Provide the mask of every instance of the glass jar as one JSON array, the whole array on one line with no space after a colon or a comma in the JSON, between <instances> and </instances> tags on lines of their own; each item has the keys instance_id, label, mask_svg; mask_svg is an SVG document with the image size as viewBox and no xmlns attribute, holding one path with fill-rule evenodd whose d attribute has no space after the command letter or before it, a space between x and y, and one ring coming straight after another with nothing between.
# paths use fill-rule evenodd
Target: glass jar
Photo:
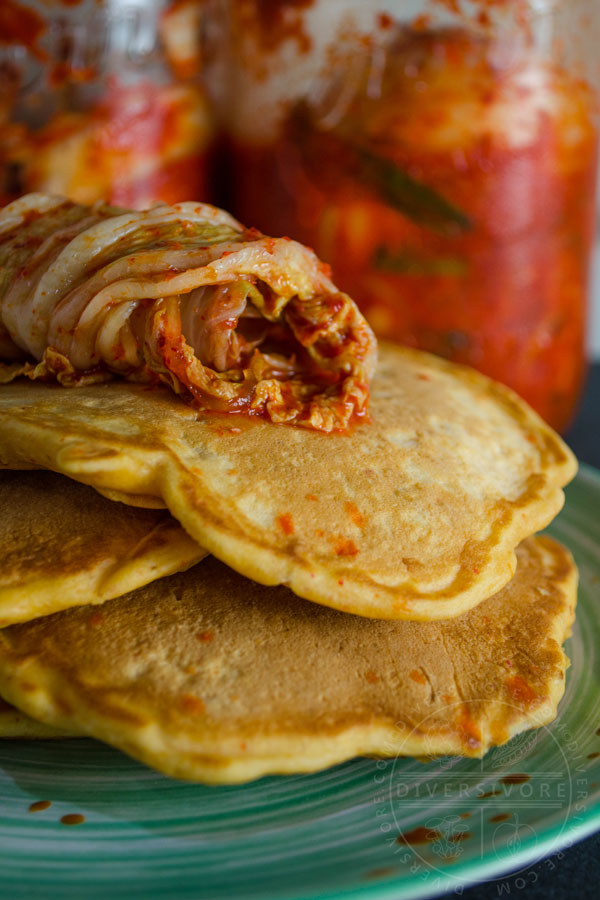
<instances>
[{"instance_id":1,"label":"glass jar","mask_svg":"<svg viewBox=\"0 0 600 900\"><path fill-rule=\"evenodd\" d=\"M231 71L226 125L232 145L235 213L268 233L287 234L308 243L332 266L336 282L356 299L379 335L476 367L515 389L556 427L563 430L571 419L585 372L585 325L590 255L594 231L598 117L600 11L595 0L373 0L229 0L226 28Z\"/></svg>"},{"instance_id":2,"label":"glass jar","mask_svg":"<svg viewBox=\"0 0 600 900\"><path fill-rule=\"evenodd\" d=\"M141 208L153 202L208 198L210 183L210 151L214 128L201 77L201 47L202 0L13 0L2 0L0 7L0 205L25 192L37 190L63 194L85 204L103 198L115 204Z\"/></svg>"}]
</instances>

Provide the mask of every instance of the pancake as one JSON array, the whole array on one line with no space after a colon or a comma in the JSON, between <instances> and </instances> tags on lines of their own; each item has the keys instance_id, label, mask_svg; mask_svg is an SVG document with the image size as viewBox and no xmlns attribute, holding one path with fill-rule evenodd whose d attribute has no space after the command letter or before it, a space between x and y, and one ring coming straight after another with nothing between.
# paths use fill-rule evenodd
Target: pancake
<instances>
[{"instance_id":1,"label":"pancake","mask_svg":"<svg viewBox=\"0 0 600 900\"><path fill-rule=\"evenodd\" d=\"M40 739L74 737L79 735L69 733L37 721L5 701L0 696L0 739Z\"/></svg>"},{"instance_id":2,"label":"pancake","mask_svg":"<svg viewBox=\"0 0 600 900\"><path fill-rule=\"evenodd\" d=\"M371 392L371 420L346 435L329 435L241 416L198 412L162 388L119 383L78 387L68 392L51 384L15 383L0 387L0 464L7 467L35 465L53 469L105 492L159 497L199 545L242 574L264 584L285 584L305 599L368 617L427 620L456 616L506 585L515 570L514 549L521 540L547 525L563 506L562 487L576 472L576 460L560 438L512 392L477 373L416 351L384 344Z\"/></svg>"},{"instance_id":3,"label":"pancake","mask_svg":"<svg viewBox=\"0 0 600 900\"><path fill-rule=\"evenodd\" d=\"M141 508L154 509L166 509L165 504L160 498L147 495L138 494L138 495L112 490L104 490L100 489L99 492L109 500L124 503L128 505L136 506Z\"/></svg>"},{"instance_id":4,"label":"pancake","mask_svg":"<svg viewBox=\"0 0 600 900\"><path fill-rule=\"evenodd\" d=\"M530 538L518 549L519 565L514 579L501 592L457 619L434 623L390 622L366 619L301 602L283 587L267 588L246 580L210 557L192 570L151 584L129 595L106 603L93 624L88 608L75 609L0 631L0 692L10 701L47 724L100 738L169 775L212 783L238 783L270 773L298 773L316 770L358 755L461 755L477 757L523 730L552 721L563 692L567 659L561 647L573 621L576 598L576 569L568 552L549 537Z\"/></svg>"},{"instance_id":5,"label":"pancake","mask_svg":"<svg viewBox=\"0 0 600 900\"><path fill-rule=\"evenodd\" d=\"M141 586L154 579L190 567L206 554L165 510L137 509L105 499L91 488L50 472L34 471L0 472L0 545L3 549L0 564L0 627L56 612L80 604L98 604Z\"/></svg>"}]
</instances>

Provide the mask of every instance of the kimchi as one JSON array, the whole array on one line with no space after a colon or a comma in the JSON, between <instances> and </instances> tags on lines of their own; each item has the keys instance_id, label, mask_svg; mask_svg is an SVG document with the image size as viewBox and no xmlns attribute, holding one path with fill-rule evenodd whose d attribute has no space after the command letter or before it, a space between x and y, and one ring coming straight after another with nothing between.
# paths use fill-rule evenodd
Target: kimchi
<instances>
[{"instance_id":1,"label":"kimchi","mask_svg":"<svg viewBox=\"0 0 600 900\"><path fill-rule=\"evenodd\" d=\"M154 3L109 4L92 1L47 4L41 0L3 0L0 16L0 52L3 57L0 109L0 203L5 203L29 191L63 194L83 204L101 199L139 209L157 201L171 203L191 197L212 198L214 125L212 111L203 85L202 34L203 3L195 0L158 0Z\"/></svg>"},{"instance_id":2,"label":"kimchi","mask_svg":"<svg viewBox=\"0 0 600 900\"><path fill-rule=\"evenodd\" d=\"M0 211L0 355L4 361L0 381L23 375L75 385L119 377L138 382L165 383L202 409L262 416L275 423L290 423L324 432L343 431L368 409L369 382L375 368L376 346L374 335L352 300L334 286L325 267L311 250L288 238L275 239L242 226L226 212L202 203L162 204L141 212L126 211L100 203L87 207L60 197L31 193Z\"/></svg>"},{"instance_id":3,"label":"kimchi","mask_svg":"<svg viewBox=\"0 0 600 900\"><path fill-rule=\"evenodd\" d=\"M444 13L403 20L403 5L342 3L335 16L325 2L275 4L278 22L295 23L295 32L279 30L279 44L275 47L263 5L251 0L238 0L237 67L235 114L229 120L236 177L236 214L244 217L250 208L258 210L257 226L309 242L332 267L338 284L352 295L378 334L473 366L514 388L556 427L564 428L570 419L585 371L585 327L590 256L594 233L598 118L597 93L583 66L587 48L597 52L593 34L600 18L590 3L557 4L556 21L530 10L527 2L420 3L424 11ZM582 32L584 6L588 11L585 41ZM581 47L572 45L575 33L581 34Z\"/></svg>"}]
</instances>

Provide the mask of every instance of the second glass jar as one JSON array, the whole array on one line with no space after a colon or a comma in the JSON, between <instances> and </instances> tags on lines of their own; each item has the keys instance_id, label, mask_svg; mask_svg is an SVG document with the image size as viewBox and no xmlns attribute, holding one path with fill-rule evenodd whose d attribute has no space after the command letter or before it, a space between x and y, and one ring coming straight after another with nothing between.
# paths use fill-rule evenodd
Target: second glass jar
<instances>
[{"instance_id":1,"label":"second glass jar","mask_svg":"<svg viewBox=\"0 0 600 900\"><path fill-rule=\"evenodd\" d=\"M424 2L361 3L356 0L233 0L226 4L230 76L226 123L233 153L234 204L239 217L273 234L287 234L310 244L332 265L337 283L357 300L378 334L473 366L518 390L555 428L564 429L572 415L585 372L585 329L589 267L595 220L595 187L598 131L596 51L599 15L592 0L431 0Z\"/></svg>"}]
</instances>

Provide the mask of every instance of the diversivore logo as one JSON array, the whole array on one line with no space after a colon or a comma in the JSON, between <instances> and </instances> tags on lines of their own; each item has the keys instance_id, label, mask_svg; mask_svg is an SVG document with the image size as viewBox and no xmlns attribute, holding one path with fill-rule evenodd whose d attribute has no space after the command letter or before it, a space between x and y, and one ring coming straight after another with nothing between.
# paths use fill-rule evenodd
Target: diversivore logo
<instances>
[{"instance_id":1,"label":"diversivore logo","mask_svg":"<svg viewBox=\"0 0 600 900\"><path fill-rule=\"evenodd\" d=\"M429 889L452 889L460 895L471 879L468 873L476 871L476 880L497 879L503 872L511 872L510 879L499 886L508 894L532 885L538 879L540 866L554 866L564 853L547 860L554 847L568 847L575 839L570 837L581 821L589 788L586 773L585 754L580 751L578 739L558 720L551 726L521 733L504 746L492 750L479 760L457 757L427 758L427 741L423 744L425 757L422 762L402 756L402 741L387 748L391 757L375 762L373 805L376 826L384 841L396 870L427 883ZM427 718L417 726L419 735L427 734Z\"/></svg>"}]
</instances>

